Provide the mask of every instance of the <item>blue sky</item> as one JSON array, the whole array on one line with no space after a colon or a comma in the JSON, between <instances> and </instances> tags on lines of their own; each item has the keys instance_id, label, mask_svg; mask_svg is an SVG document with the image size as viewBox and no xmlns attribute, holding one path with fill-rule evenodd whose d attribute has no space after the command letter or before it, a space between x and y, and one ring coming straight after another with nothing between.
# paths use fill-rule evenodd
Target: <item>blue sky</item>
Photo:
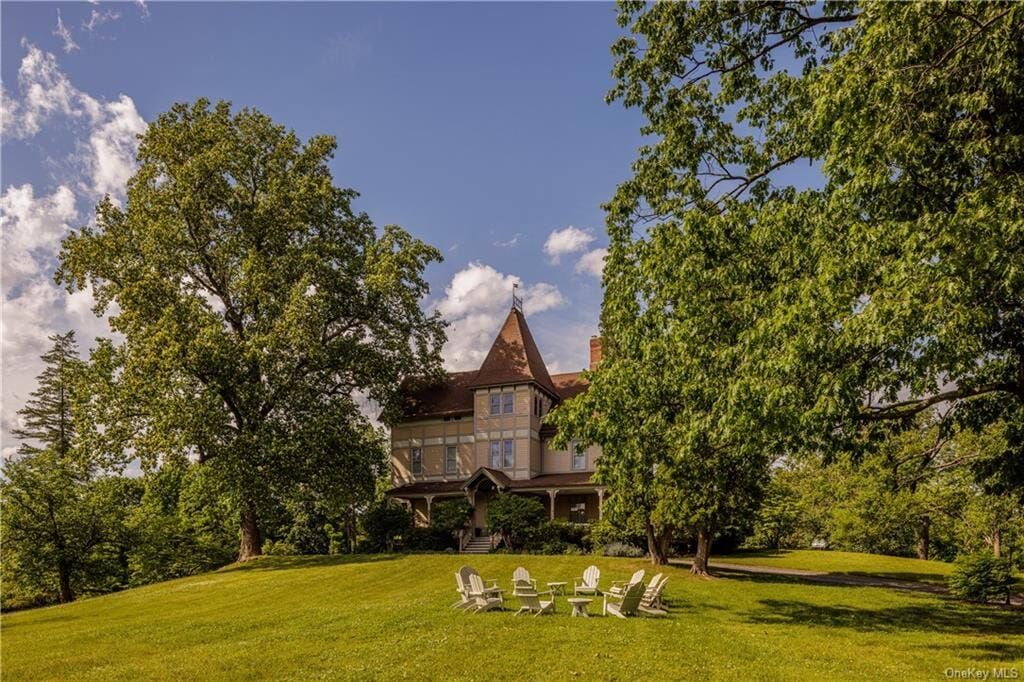
<instances>
[{"instance_id":1,"label":"blue sky","mask_svg":"<svg viewBox=\"0 0 1024 682\"><path fill-rule=\"evenodd\" d=\"M453 322L446 354L450 367L464 369L476 363L497 331L513 278L524 284L528 319L552 371L576 370L586 363L589 335L596 332L600 300L600 248L606 244L600 207L628 173L640 141L640 113L603 103L612 81L609 46L620 33L612 4L599 3L545 4L302 4L178 3L20 4L2 4L3 155L4 329L3 447L10 447L8 428L32 384L47 334L69 327L79 328L84 347L105 325L89 318L87 295L68 297L48 284L61 235L88 221L97 198L108 191L116 197L129 173L134 135L174 102L206 97L258 108L302 135L335 134L341 146L333 167L336 182L363 194L357 205L379 224L396 223L441 249L446 260L428 271L433 293L423 306L439 309Z\"/></svg>"}]
</instances>

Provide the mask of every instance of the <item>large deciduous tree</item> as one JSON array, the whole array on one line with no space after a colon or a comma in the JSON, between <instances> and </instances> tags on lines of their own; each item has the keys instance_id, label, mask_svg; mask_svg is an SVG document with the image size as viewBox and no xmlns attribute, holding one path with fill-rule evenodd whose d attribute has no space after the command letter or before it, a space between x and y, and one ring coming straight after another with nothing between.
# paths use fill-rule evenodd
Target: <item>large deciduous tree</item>
<instances>
[{"instance_id":1,"label":"large deciduous tree","mask_svg":"<svg viewBox=\"0 0 1024 682\"><path fill-rule=\"evenodd\" d=\"M1024 63L1024 6L1001 3L810 3L799 2L669 3L622 2L619 23L631 33L614 44L616 84L608 98L643 111L649 141L608 207L609 251L601 325L607 348L587 399L594 407L611 403L600 393L622 391L624 401L645 393L669 436L666 460L699 447L714 453L770 451L846 449L869 441L864 431L881 422L910 419L936 405L954 403L957 424L980 430L993 423L1024 424ZM1001 479L1011 479L1024 458L1024 438L1008 438ZM606 444L605 469L628 456L615 438ZM633 363L612 386L600 379L623 363ZM581 411L577 420L613 420L616 415Z\"/></svg>"},{"instance_id":2,"label":"large deciduous tree","mask_svg":"<svg viewBox=\"0 0 1024 682\"><path fill-rule=\"evenodd\" d=\"M847 437L861 433L864 423L908 418L941 403L958 402L959 421L978 427L1003 419L1024 424L1024 122L1024 7L1010 3L859 3L744 2L731 4L624 4L619 19L635 33L615 44L617 85L610 96L643 110L654 142L641 150L633 178L621 186L612 204L611 226L624 234L642 219L661 225L695 213L719 222L742 210L753 230L776 230L775 280L753 302L763 306L750 329L737 338L746 358L732 386L756 396L760 411L811 434ZM1011 444L1012 457L1020 459L1023 438ZM715 241L696 235L699 246L712 249Z\"/></svg>"},{"instance_id":3,"label":"large deciduous tree","mask_svg":"<svg viewBox=\"0 0 1024 682\"><path fill-rule=\"evenodd\" d=\"M93 364L107 370L97 381L96 395L105 398L89 406L103 431L92 435L107 447L153 462L166 453L186 452L212 469L240 508L240 561L261 554L260 510L300 483L322 489L362 489L384 457L379 442L356 404L357 393L392 410L402 377L440 372L439 350L445 335L438 315L424 315L419 303L428 290L422 271L441 254L393 224L377 230L368 216L353 209L354 191L336 187L328 166L337 144L330 136L314 136L305 142L258 111L201 101L176 105L157 119L142 137L138 154L139 168L128 184L126 206L107 200L98 205L96 223L65 239L57 278L71 289L91 286L98 313L111 311L111 327L125 338L121 346L100 346Z\"/></svg>"}]
</instances>

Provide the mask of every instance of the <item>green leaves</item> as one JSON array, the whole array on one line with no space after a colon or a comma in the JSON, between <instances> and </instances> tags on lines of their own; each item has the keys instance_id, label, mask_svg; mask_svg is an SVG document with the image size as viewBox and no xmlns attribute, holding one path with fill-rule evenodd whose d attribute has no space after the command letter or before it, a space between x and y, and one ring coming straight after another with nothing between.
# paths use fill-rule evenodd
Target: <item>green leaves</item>
<instances>
[{"instance_id":1,"label":"green leaves","mask_svg":"<svg viewBox=\"0 0 1024 682\"><path fill-rule=\"evenodd\" d=\"M643 111L651 141L640 149L632 174L607 205L610 242L602 317L605 356L588 393L552 414L567 438L595 439L605 448L598 472L620 499L665 527L718 526L731 516L750 513L772 458L798 451L832 452L865 446L867 424L910 418L944 399L959 402L960 419L974 428L1017 417L1024 394L1024 288L1019 286L1024 265L1024 52L1024 11L1016 5L907 3L628 3L620 3L620 24L632 32L613 46L615 84L608 98Z\"/></svg>"},{"instance_id":2,"label":"green leaves","mask_svg":"<svg viewBox=\"0 0 1024 682\"><path fill-rule=\"evenodd\" d=\"M335 187L328 165L336 146L332 137L318 135L305 142L258 111L201 101L175 105L150 126L139 147L140 168L130 182L125 208L103 202L97 212L97 224L66 239L57 278L71 289L91 286L101 310L116 303L110 323L126 339L119 348L103 348L95 359L111 402L93 416L110 420L94 433L117 435L123 452L134 451L151 467L163 455L185 453L214 466L245 510L282 497L294 484L333 485L365 495L383 458L381 440L355 405L357 391L389 412L395 408L402 378L439 373L443 326L437 315L425 316L419 305L428 288L422 271L441 254L394 225L378 233L370 219L352 208L355 191Z\"/></svg>"}]
</instances>

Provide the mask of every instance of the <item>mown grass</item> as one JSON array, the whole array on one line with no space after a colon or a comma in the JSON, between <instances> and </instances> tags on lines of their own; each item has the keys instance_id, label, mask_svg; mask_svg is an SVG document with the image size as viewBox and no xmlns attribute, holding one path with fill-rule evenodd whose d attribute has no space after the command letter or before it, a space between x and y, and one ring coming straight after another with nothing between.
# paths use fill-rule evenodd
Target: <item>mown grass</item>
<instances>
[{"instance_id":1,"label":"mown grass","mask_svg":"<svg viewBox=\"0 0 1024 682\"><path fill-rule=\"evenodd\" d=\"M839 551L795 550L765 551L757 550L740 552L720 557L713 557L712 561L745 565L751 565L805 570L836 575L861 576L910 581L945 586L949 576L954 569L954 564L940 561L924 561L918 559ZM1024 575L1017 574L1013 592L1024 591Z\"/></svg>"},{"instance_id":2,"label":"mown grass","mask_svg":"<svg viewBox=\"0 0 1024 682\"><path fill-rule=\"evenodd\" d=\"M838 551L796 550L763 551L740 552L720 557L713 557L712 561L805 570L840 575L855 575L923 582L933 584L944 585L953 568L953 564L935 561Z\"/></svg>"},{"instance_id":3,"label":"mown grass","mask_svg":"<svg viewBox=\"0 0 1024 682\"><path fill-rule=\"evenodd\" d=\"M876 588L805 584L759 576L709 579L692 578L684 568L667 567L670 616L623 620L610 618L572 619L563 597L554 617L515 617L509 612L472 615L448 609L455 597L453 572L468 559L451 555L271 558L211 573L60 606L6 615L0 621L3 679L340 679L391 678L546 679L578 676L587 679L710 679L941 678L948 667L1014 667L1024 672L1024 618L1021 611L961 604L932 595ZM639 559L489 555L469 559L484 575L508 584L514 567L524 564L539 581L570 580L593 561L602 568L602 585L648 565ZM871 569L872 558L861 556L850 567Z\"/></svg>"}]
</instances>

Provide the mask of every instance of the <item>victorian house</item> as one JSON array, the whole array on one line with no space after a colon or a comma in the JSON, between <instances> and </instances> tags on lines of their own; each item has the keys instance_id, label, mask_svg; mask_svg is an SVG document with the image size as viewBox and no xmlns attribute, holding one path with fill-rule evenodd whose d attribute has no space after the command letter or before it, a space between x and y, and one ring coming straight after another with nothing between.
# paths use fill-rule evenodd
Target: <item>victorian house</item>
<instances>
[{"instance_id":1,"label":"victorian house","mask_svg":"<svg viewBox=\"0 0 1024 682\"><path fill-rule=\"evenodd\" d=\"M591 480L600 446L554 450L551 442L556 429L542 421L550 409L588 389L579 372L550 375L516 299L482 365L478 370L448 373L444 383L406 394L403 420L391 425L393 488L386 495L410 506L419 525L429 523L432 503L455 497L464 496L473 507L473 535L486 535L487 503L498 494L530 495L542 501L552 519L584 524L600 518L604 491ZM599 337L590 338L590 367L600 360L601 346Z\"/></svg>"}]
</instances>

